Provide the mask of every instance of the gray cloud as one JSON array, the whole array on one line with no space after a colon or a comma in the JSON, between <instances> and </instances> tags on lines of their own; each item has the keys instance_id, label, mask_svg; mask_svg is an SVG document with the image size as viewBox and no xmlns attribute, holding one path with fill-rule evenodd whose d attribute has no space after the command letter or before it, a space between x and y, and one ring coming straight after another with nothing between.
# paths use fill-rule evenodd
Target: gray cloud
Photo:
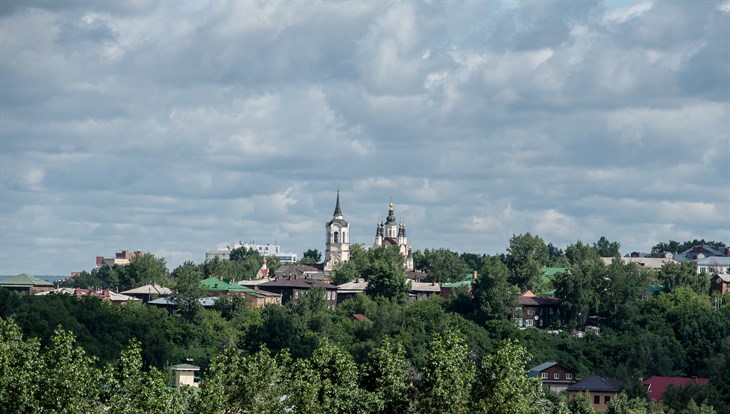
<instances>
[{"instance_id":1,"label":"gray cloud","mask_svg":"<svg viewBox=\"0 0 730 414\"><path fill-rule=\"evenodd\" d=\"M698 238L730 240L730 192L724 182L730 174L725 158L730 149L730 6L727 2L425 3L313 3L3 2L0 23L0 273L62 274L92 267L94 256L124 249L144 249L167 258L172 268L185 260L201 261L205 249L239 240L278 241L285 250L324 249L323 226L332 213L335 190L341 189L344 213L353 225L352 241L371 244L376 220L385 215L390 197L408 226L410 240L416 249L441 247L488 254L503 252L511 234L531 231L558 245L605 236L622 243L624 252L647 249L660 240Z\"/></svg>"}]
</instances>

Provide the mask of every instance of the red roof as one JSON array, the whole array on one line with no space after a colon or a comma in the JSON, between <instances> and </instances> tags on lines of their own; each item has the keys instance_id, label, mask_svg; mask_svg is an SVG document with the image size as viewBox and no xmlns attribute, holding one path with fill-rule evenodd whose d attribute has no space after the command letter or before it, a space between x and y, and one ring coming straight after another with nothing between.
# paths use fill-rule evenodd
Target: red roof
<instances>
[{"instance_id":1,"label":"red roof","mask_svg":"<svg viewBox=\"0 0 730 414\"><path fill-rule=\"evenodd\" d=\"M655 376L643 380L643 384L647 389L648 397L655 401L660 401L670 384L677 387L681 387L690 384L707 385L710 381L706 378L673 377L661 377Z\"/></svg>"}]
</instances>

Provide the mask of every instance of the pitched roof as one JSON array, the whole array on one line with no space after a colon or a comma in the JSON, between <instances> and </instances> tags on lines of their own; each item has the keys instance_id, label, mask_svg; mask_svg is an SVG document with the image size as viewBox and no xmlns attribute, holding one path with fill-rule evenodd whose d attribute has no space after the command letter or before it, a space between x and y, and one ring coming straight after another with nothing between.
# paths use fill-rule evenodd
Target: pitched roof
<instances>
[{"instance_id":1,"label":"pitched roof","mask_svg":"<svg viewBox=\"0 0 730 414\"><path fill-rule=\"evenodd\" d=\"M544 278L551 278L557 274L560 273L567 273L569 269L562 267L543 267L541 270L541 276Z\"/></svg>"},{"instance_id":2,"label":"pitched roof","mask_svg":"<svg viewBox=\"0 0 730 414\"><path fill-rule=\"evenodd\" d=\"M529 290L522 294L518 297L518 301L519 305L526 306L544 306L559 305L560 303L559 299L549 296L537 296Z\"/></svg>"},{"instance_id":3,"label":"pitched roof","mask_svg":"<svg viewBox=\"0 0 730 414\"><path fill-rule=\"evenodd\" d=\"M548 361L541 364L532 368L528 372L528 377L538 377L539 373L545 370L557 365L563 367L565 370L570 371L575 373L576 371L564 365L557 362L552 361Z\"/></svg>"},{"instance_id":4,"label":"pitched roof","mask_svg":"<svg viewBox=\"0 0 730 414\"><path fill-rule=\"evenodd\" d=\"M622 381L608 379L604 379L601 377L596 375L592 375L576 383L571 385L567 389L568 391L587 392L619 392L623 383Z\"/></svg>"},{"instance_id":5,"label":"pitched roof","mask_svg":"<svg viewBox=\"0 0 730 414\"><path fill-rule=\"evenodd\" d=\"M268 287L294 288L301 289L308 289L312 287L322 287L328 290L333 290L337 289L337 286L314 279L308 278L279 278L257 285L265 289Z\"/></svg>"},{"instance_id":6,"label":"pitched roof","mask_svg":"<svg viewBox=\"0 0 730 414\"><path fill-rule=\"evenodd\" d=\"M0 286L17 287L45 286L53 286L53 283L49 282L45 280L32 275L26 273L22 273L8 278L0 281Z\"/></svg>"},{"instance_id":7,"label":"pitched roof","mask_svg":"<svg viewBox=\"0 0 730 414\"><path fill-rule=\"evenodd\" d=\"M200 288L210 291L234 291L247 292L252 290L248 287L236 284L231 284L223 280L221 280L215 277L210 277L201 281L200 282Z\"/></svg>"},{"instance_id":8,"label":"pitched roof","mask_svg":"<svg viewBox=\"0 0 730 414\"><path fill-rule=\"evenodd\" d=\"M434 283L416 282L411 281L411 285L410 292L435 292L437 293L441 291L440 285L438 283Z\"/></svg>"},{"instance_id":9,"label":"pitched roof","mask_svg":"<svg viewBox=\"0 0 730 414\"><path fill-rule=\"evenodd\" d=\"M679 387L684 386L689 384L706 385L709 383L709 379L705 378L672 377L661 377L655 376L643 380L643 383L647 390L648 395L652 400L657 401L661 400L669 385L673 385Z\"/></svg>"},{"instance_id":10,"label":"pitched roof","mask_svg":"<svg viewBox=\"0 0 730 414\"><path fill-rule=\"evenodd\" d=\"M338 286L338 292L346 293L350 291L355 292L360 292L365 291L368 285L367 281L363 279L356 279L355 281L351 282L344 283Z\"/></svg>"},{"instance_id":11,"label":"pitched roof","mask_svg":"<svg viewBox=\"0 0 730 414\"><path fill-rule=\"evenodd\" d=\"M154 294L163 296L172 294L172 290L161 285L159 285L152 283L154 284L149 284L121 292L123 294L129 295L136 294Z\"/></svg>"}]
</instances>

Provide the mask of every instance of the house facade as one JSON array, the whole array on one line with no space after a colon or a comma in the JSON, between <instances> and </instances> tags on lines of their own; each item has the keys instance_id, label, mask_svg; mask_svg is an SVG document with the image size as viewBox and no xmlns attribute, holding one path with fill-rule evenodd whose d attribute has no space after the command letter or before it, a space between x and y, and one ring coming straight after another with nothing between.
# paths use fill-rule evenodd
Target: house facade
<instances>
[{"instance_id":1,"label":"house facade","mask_svg":"<svg viewBox=\"0 0 730 414\"><path fill-rule=\"evenodd\" d=\"M591 403L596 411L604 412L608 409L608 405L611 400L616 398L619 394L623 385L622 381L601 378L600 376L593 375L567 387L567 400L569 401L579 394L587 394Z\"/></svg>"},{"instance_id":2,"label":"house facade","mask_svg":"<svg viewBox=\"0 0 730 414\"><path fill-rule=\"evenodd\" d=\"M576 383L578 379L576 371L564 365L557 362L546 362L532 368L528 372L528 377L533 378L539 378L545 388L553 392L558 393L564 391L572 384Z\"/></svg>"},{"instance_id":3,"label":"house facade","mask_svg":"<svg viewBox=\"0 0 730 414\"><path fill-rule=\"evenodd\" d=\"M515 323L521 328L527 328L531 327L546 328L550 327L553 321L560 321L560 302L557 298L550 296L537 296L529 290L519 295L518 299L519 309L521 314L516 313L514 316Z\"/></svg>"}]
</instances>

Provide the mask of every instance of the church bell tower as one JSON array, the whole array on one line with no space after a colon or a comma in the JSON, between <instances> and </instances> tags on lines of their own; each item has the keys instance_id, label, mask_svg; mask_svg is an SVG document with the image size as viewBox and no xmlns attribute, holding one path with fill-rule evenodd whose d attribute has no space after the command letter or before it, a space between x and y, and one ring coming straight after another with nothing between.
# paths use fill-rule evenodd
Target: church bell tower
<instances>
[{"instance_id":1,"label":"church bell tower","mask_svg":"<svg viewBox=\"0 0 730 414\"><path fill-rule=\"evenodd\" d=\"M326 237L325 260L324 270L328 272L333 270L337 264L349 261L349 223L344 219L340 205L339 189L337 195L336 204L332 219L326 223Z\"/></svg>"}]
</instances>

